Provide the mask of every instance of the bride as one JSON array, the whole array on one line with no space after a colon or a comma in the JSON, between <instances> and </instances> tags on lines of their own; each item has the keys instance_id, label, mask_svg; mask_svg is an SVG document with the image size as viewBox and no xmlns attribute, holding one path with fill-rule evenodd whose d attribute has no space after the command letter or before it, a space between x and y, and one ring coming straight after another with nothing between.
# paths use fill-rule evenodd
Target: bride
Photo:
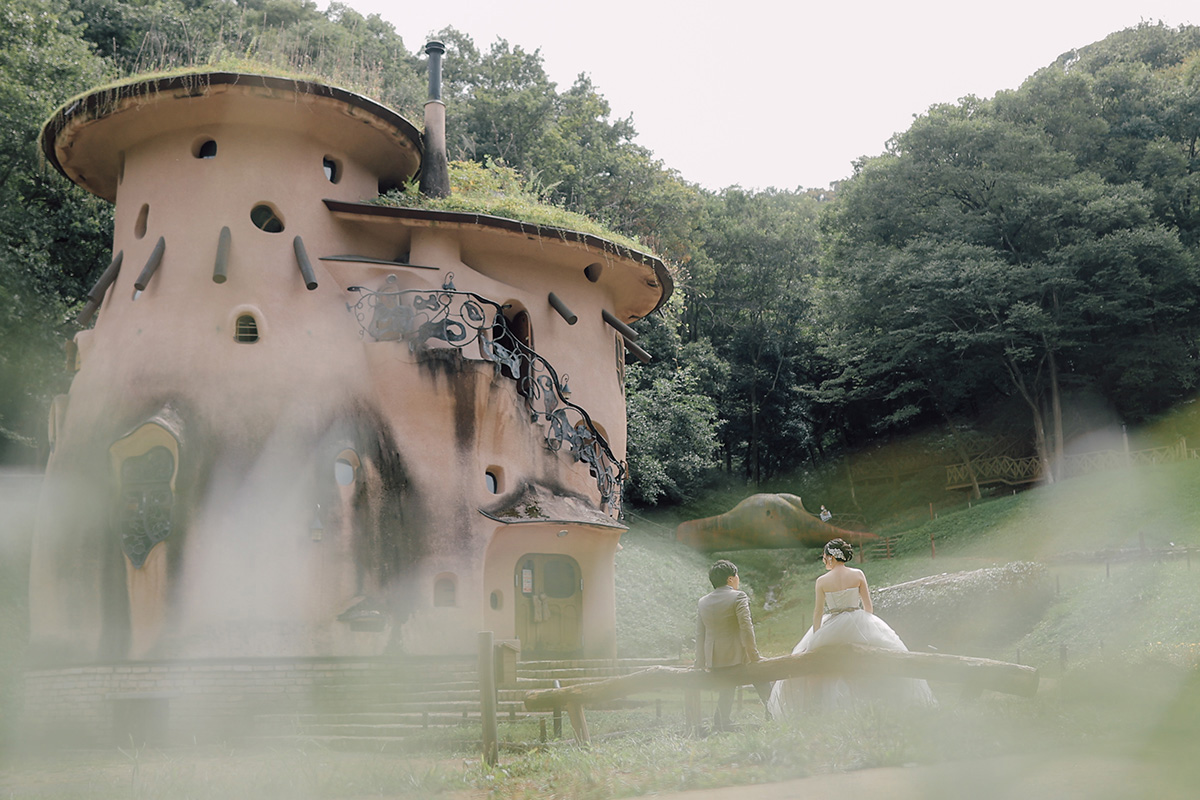
<instances>
[{"instance_id":1,"label":"bride","mask_svg":"<svg viewBox=\"0 0 1200 800\"><path fill-rule=\"evenodd\" d=\"M852 545L839 538L825 544L822 557L826 573L817 579L813 624L793 650L793 656L829 644L856 643L902 651L908 651L898 635L882 620L874 615L866 577L861 570L846 565L853 557ZM768 702L768 710L774 718L797 714L806 709L828 709L858 702L884 699L917 704L932 704L936 702L925 680L901 678L849 679L834 676L813 676L782 680L775 683Z\"/></svg>"}]
</instances>

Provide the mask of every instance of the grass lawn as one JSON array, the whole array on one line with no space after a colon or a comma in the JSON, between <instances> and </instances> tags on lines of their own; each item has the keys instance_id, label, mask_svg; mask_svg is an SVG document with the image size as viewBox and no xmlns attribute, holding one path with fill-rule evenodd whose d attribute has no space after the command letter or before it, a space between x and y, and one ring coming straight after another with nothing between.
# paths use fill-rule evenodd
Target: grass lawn
<instances>
[{"instance_id":1,"label":"grass lawn","mask_svg":"<svg viewBox=\"0 0 1200 800\"><path fill-rule=\"evenodd\" d=\"M865 708L764 724L747 691L743 732L698 738L685 735L680 698L665 694L640 698L639 708L588 713L594 743L586 749L567 739L540 744L536 722L504 723L500 764L492 769L480 763L474 728L451 731L434 755L341 753L312 744L256 750L233 744L168 751L130 748L68 753L32 753L22 749L18 730L9 729L7 753L0 757L0 797L63 798L615 798L695 788L755 784L838 771L1019 756L1064 763L1080 757L1118 759L1139 766L1136 785L1112 785L1110 797L1191 797L1200 778L1200 611L1200 550L1188 561L1180 546L1200 547L1200 462L1096 475L960 508L902 532L895 560L869 560L863 566L873 587L1022 560L1045 564L1056 590L1046 611L996 656L1037 666L1043 679L1038 696L1028 699L991 694L965 699L953 687L934 685L940 706L929 709ZM618 640L622 655L690 655L696 601L707 589L706 568L714 557L677 546L670 523L634 517L617 558ZM811 622L813 581L821 571L816 548L731 553L751 594L760 648L767 656L787 653ZM20 572L8 557L0 597L0 633L5 639L0 666L0 707L11 724L26 614ZM28 551L7 541L4 554L19 557ZM1013 797L1001 783L992 795Z\"/></svg>"}]
</instances>

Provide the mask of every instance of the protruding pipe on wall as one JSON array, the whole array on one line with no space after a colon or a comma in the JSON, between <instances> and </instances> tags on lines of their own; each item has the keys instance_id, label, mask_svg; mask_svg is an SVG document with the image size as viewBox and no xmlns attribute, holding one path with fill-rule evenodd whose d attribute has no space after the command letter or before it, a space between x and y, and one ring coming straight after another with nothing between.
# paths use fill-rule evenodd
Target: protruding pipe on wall
<instances>
[{"instance_id":1,"label":"protruding pipe on wall","mask_svg":"<svg viewBox=\"0 0 1200 800\"><path fill-rule=\"evenodd\" d=\"M77 325L81 327L86 327L91 321L99 307L99 302L95 300L89 300L81 309L75 320Z\"/></svg>"},{"instance_id":2,"label":"protruding pipe on wall","mask_svg":"<svg viewBox=\"0 0 1200 800\"><path fill-rule=\"evenodd\" d=\"M627 350L637 358L643 364L650 362L652 358L650 354L638 345L627 339L624 343Z\"/></svg>"},{"instance_id":3,"label":"protruding pipe on wall","mask_svg":"<svg viewBox=\"0 0 1200 800\"><path fill-rule=\"evenodd\" d=\"M429 85L429 96L424 108L423 153L419 184L421 193L431 197L447 197L450 193L445 123L446 117L445 105L442 99L442 58L446 47L439 41L431 41L426 44L425 52L428 57Z\"/></svg>"},{"instance_id":4,"label":"protruding pipe on wall","mask_svg":"<svg viewBox=\"0 0 1200 800\"><path fill-rule=\"evenodd\" d=\"M88 300L98 305L102 302L104 295L108 288L115 280L119 273L123 257L123 251L119 251L114 257L110 264L104 271L87 295Z\"/></svg>"},{"instance_id":5,"label":"protruding pipe on wall","mask_svg":"<svg viewBox=\"0 0 1200 800\"><path fill-rule=\"evenodd\" d=\"M306 288L311 291L316 289L318 285L312 265L301 237L298 234L294 239L294 250L297 262L305 283Z\"/></svg>"},{"instance_id":6,"label":"protruding pipe on wall","mask_svg":"<svg viewBox=\"0 0 1200 800\"><path fill-rule=\"evenodd\" d=\"M627 341L636 341L640 338L638 333L626 324L617 318L610 312L606 309L602 309L602 315L605 322L614 328L624 336Z\"/></svg>"},{"instance_id":7,"label":"protruding pipe on wall","mask_svg":"<svg viewBox=\"0 0 1200 800\"><path fill-rule=\"evenodd\" d=\"M135 289L140 292L145 290L151 278L160 265L165 249L165 238L160 236L146 264L134 284Z\"/></svg>"},{"instance_id":8,"label":"protruding pipe on wall","mask_svg":"<svg viewBox=\"0 0 1200 800\"><path fill-rule=\"evenodd\" d=\"M578 317L554 292L550 292L548 296L549 303L560 316L570 325L576 324Z\"/></svg>"},{"instance_id":9,"label":"protruding pipe on wall","mask_svg":"<svg viewBox=\"0 0 1200 800\"><path fill-rule=\"evenodd\" d=\"M228 275L228 260L231 243L231 232L229 226L224 226L219 235L218 247L214 265L213 278L213 282L220 284L226 282Z\"/></svg>"}]
</instances>

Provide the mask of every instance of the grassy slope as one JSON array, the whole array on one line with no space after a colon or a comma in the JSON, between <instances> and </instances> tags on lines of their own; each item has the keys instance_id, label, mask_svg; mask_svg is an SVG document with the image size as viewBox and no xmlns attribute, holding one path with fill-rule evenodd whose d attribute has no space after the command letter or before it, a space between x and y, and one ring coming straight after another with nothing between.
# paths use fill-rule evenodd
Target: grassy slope
<instances>
[{"instance_id":1,"label":"grassy slope","mask_svg":"<svg viewBox=\"0 0 1200 800\"><path fill-rule=\"evenodd\" d=\"M1115 551L1168 548L1172 544L1200 547L1200 462L1100 473L988 501L941 515L899 535L897 559L869 561L863 566L873 586L885 586L928 575L1027 560L1045 562L1054 576L1060 593L1040 625L1018 644L1023 662L1042 667L1058 667L1064 646L1070 661L1112 653L1172 655L1194 664L1200 640L1200 553L1194 553L1192 569L1182 557L1166 561L1118 559ZM635 517L618 560L618 639L623 654L638 654L643 642L690 636L696 598L705 591L704 571L714 556L695 553L675 543L668 519L653 523ZM769 656L786 653L811 622L812 583L821 571L816 548L778 551L742 551L726 554L738 564L752 596L760 648ZM1114 552L1108 566L1098 553ZM932 537L937 557L930 557ZM1083 553L1099 559L1082 561Z\"/></svg>"},{"instance_id":2,"label":"grassy slope","mask_svg":"<svg viewBox=\"0 0 1200 800\"><path fill-rule=\"evenodd\" d=\"M691 738L681 732L677 694L665 693L666 716L656 719L653 703L641 711L588 712L595 744L587 749L560 743L502 754L499 767L486 768L468 745L466 758L432 760L394 755L338 753L315 744L290 752L221 748L166 752L129 750L0 758L0 788L14 796L216 798L241 796L335 798L388 797L569 797L602 800L661 791L763 782L826 772L1016 755L1050 775L1056 763L1075 764L1080 756L1130 766L1130 776L1109 786L1097 778L1091 797L1189 797L1200 776L1194 757L1200 714L1200 672L1164 669L1143 659L1159 639L1179 649L1198 641L1194 587L1200 578L1200 554L1193 573L1182 560L1164 564L1124 562L1080 564L1057 558L1061 553L1141 543L1197 542L1199 463L1133 473L1100 475L977 505L913 529L901 539L902 558L865 564L874 586L882 586L922 575L1026 558L1043 558L1060 577L1061 593L1040 626L1020 644L1048 678L1035 700L988 694L970 701L948 692L937 709L848 711L763 726L750 724L744 734ZM632 527L617 558L619 635L623 648L651 646L658 655L671 655L693 631L695 599L706 590L704 574L711 558L675 544L669 521L648 522L631 513ZM785 652L810 621L812 581L820 571L816 549L733 552L754 598L760 641L768 655ZM921 797L1034 796L1022 790L1028 772L1019 769L982 783L943 786ZM24 629L23 580L10 571L0 586L0 617ZM502 728L505 741L533 742L539 736L535 724L523 722ZM1072 660L1068 680L1057 681L1059 646L1067 641ZM1103 635L1110 665L1092 670L1097 648L1083 649ZM18 561L28 557L25 549L8 547L3 554ZM938 544L938 557L931 560L927 541L932 530Z\"/></svg>"}]
</instances>

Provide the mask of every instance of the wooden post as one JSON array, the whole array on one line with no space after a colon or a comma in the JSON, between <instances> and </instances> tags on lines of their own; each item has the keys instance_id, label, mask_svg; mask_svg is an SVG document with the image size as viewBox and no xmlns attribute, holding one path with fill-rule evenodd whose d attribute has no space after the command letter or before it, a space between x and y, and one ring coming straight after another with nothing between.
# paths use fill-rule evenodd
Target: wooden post
<instances>
[{"instance_id":1,"label":"wooden post","mask_svg":"<svg viewBox=\"0 0 1200 800\"><path fill-rule=\"evenodd\" d=\"M543 743L547 742L547 730L546 721L543 716L539 721L539 741Z\"/></svg>"},{"instance_id":2,"label":"wooden post","mask_svg":"<svg viewBox=\"0 0 1200 800\"><path fill-rule=\"evenodd\" d=\"M318 286L312 265L301 237L298 235L294 237L293 244L294 252L296 260L306 287L310 291L315 290Z\"/></svg>"},{"instance_id":3,"label":"wooden post","mask_svg":"<svg viewBox=\"0 0 1200 800\"><path fill-rule=\"evenodd\" d=\"M590 737L582 703L578 701L571 701L566 704L566 709L574 730L576 741L581 744L590 744Z\"/></svg>"},{"instance_id":4,"label":"wooden post","mask_svg":"<svg viewBox=\"0 0 1200 800\"><path fill-rule=\"evenodd\" d=\"M214 263L214 268L212 279L214 283L222 284L226 282L228 275L228 268L229 254L231 246L231 232L229 226L224 226L219 235L217 252Z\"/></svg>"},{"instance_id":5,"label":"wooden post","mask_svg":"<svg viewBox=\"0 0 1200 800\"><path fill-rule=\"evenodd\" d=\"M570 325L575 325L578 319L577 315L553 292L548 293L548 302L557 313Z\"/></svg>"},{"instance_id":6,"label":"wooden post","mask_svg":"<svg viewBox=\"0 0 1200 800\"><path fill-rule=\"evenodd\" d=\"M103 300L108 287L114 282L119 273L123 257L123 251L118 251L108 266L86 296L88 300L100 304Z\"/></svg>"},{"instance_id":7,"label":"wooden post","mask_svg":"<svg viewBox=\"0 0 1200 800\"><path fill-rule=\"evenodd\" d=\"M165 238L160 236L146 263L134 284L136 291L144 291L149 281L160 265L165 249Z\"/></svg>"},{"instance_id":8,"label":"wooden post","mask_svg":"<svg viewBox=\"0 0 1200 800\"><path fill-rule=\"evenodd\" d=\"M556 739L561 738L562 736L562 706L555 706L553 710L553 733Z\"/></svg>"},{"instance_id":9,"label":"wooden post","mask_svg":"<svg viewBox=\"0 0 1200 800\"><path fill-rule=\"evenodd\" d=\"M483 759L490 766L495 766L498 760L498 734L496 714L496 691L495 684L493 634L490 630L478 633L478 669L481 699L481 705L483 752Z\"/></svg>"},{"instance_id":10,"label":"wooden post","mask_svg":"<svg viewBox=\"0 0 1200 800\"><path fill-rule=\"evenodd\" d=\"M702 707L700 690L696 688L688 688L684 690L684 700L685 722L688 734L692 734L700 730L702 726Z\"/></svg>"}]
</instances>

